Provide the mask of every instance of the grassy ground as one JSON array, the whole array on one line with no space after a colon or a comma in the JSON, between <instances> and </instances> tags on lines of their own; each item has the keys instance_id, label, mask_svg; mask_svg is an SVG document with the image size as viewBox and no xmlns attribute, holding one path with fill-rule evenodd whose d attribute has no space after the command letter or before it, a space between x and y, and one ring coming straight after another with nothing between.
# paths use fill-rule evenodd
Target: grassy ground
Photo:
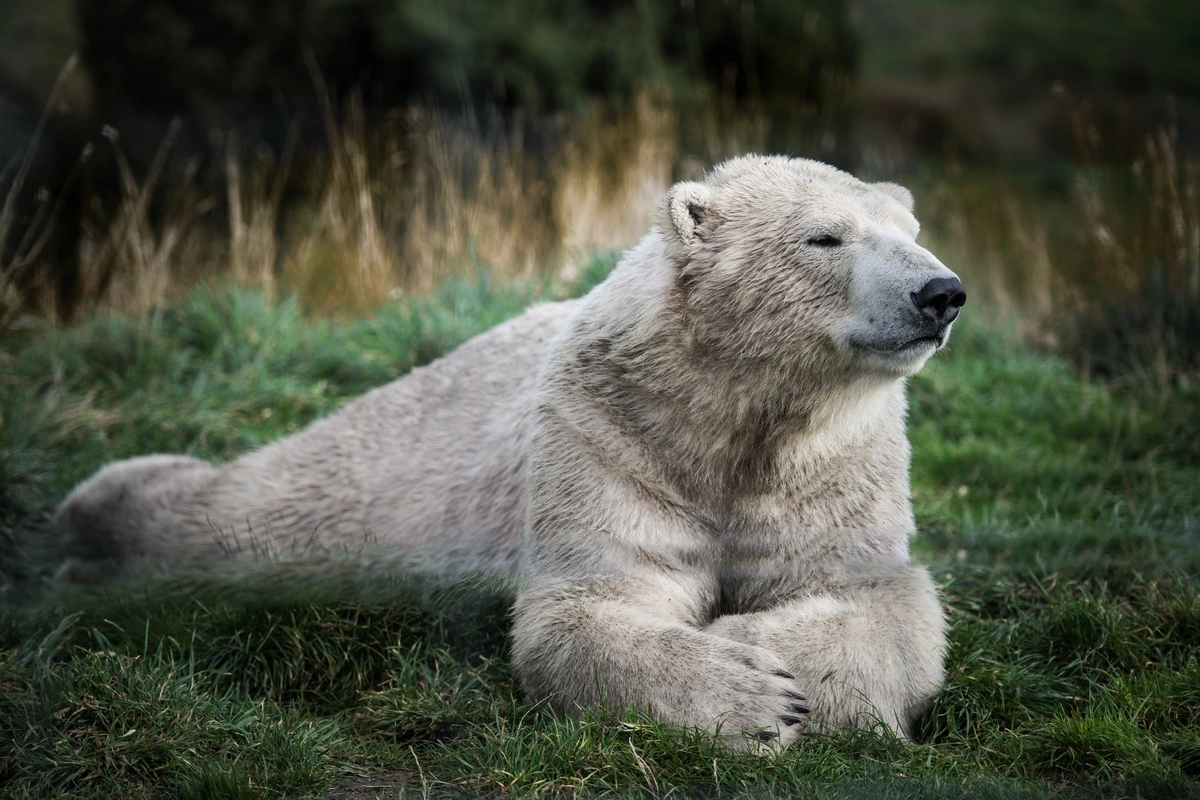
<instances>
[{"instance_id":1,"label":"grassy ground","mask_svg":"<svg viewBox=\"0 0 1200 800\"><path fill-rule=\"evenodd\" d=\"M914 495L920 528L913 549L937 573L952 624L948 685L934 702L915 746L869 730L807 739L780 756L730 755L707 739L629 715L623 720L564 720L522 698L506 661L507 590L499 585L436 586L380 577L346 588L318 576L256 575L256 582L170 581L124 593L68 593L47 588L47 514L70 486L110 459L160 450L223 460L292 431L375 385L386 382L556 290L543 283L493 285L482 279L451 284L426 301L393 304L367 321L311 322L290 302L271 304L252 292L197 290L150 318L106 317L63 332L16 330L0 345L0 787L0 796L244 798L526 794L868 797L1200 797L1200 449L1200 387L1179 381L1169 393L1126 389L1120 395L1075 377L1061 361L1025 349L1004 325L973 323L969 309L951 348L911 382ZM599 258L581 283L602 275L609 261Z\"/></svg>"}]
</instances>

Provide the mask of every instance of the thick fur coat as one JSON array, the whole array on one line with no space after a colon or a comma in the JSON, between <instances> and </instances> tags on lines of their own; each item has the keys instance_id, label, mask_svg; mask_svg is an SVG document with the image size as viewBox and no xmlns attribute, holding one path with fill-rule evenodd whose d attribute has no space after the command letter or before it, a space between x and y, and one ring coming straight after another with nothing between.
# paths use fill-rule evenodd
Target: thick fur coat
<instances>
[{"instance_id":1,"label":"thick fur coat","mask_svg":"<svg viewBox=\"0 0 1200 800\"><path fill-rule=\"evenodd\" d=\"M907 540L912 531L903 380L944 344L964 295L954 275L917 242L911 195L892 184L866 184L823 164L785 158L743 157L719 166L704 182L677 184L662 202L656 225L602 284L580 301L540 305L299 433L219 468L183 457L150 456L112 464L74 490L57 515L70 551L60 579L91 581L130 559L208 562L267 554L285 560L338 549L383 548L414 571L456 574L487 572L518 576L521 587L514 612L513 656L526 691L570 713L586 705L638 706L665 720L731 735L731 741L791 741L800 730L883 723L904 737L943 676L944 618L931 577L909 561Z\"/></svg>"}]
</instances>

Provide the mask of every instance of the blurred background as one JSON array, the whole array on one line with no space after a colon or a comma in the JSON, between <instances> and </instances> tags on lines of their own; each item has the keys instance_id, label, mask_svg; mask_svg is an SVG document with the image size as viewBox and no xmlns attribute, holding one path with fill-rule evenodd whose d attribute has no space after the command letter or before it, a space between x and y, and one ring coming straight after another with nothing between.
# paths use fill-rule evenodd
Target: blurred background
<instances>
[{"instance_id":1,"label":"blurred background","mask_svg":"<svg viewBox=\"0 0 1200 800\"><path fill-rule=\"evenodd\" d=\"M312 313L363 312L395 298L429 291L450 275L484 269L502 276L570 275L592 253L628 247L646 230L659 197L672 181L697 177L718 160L743 152L776 152L825 160L869 179L897 180L916 191L925 244L962 275L972 294L972 313L1017 319L1027 340L1065 354L1093 375L1168 387L1200 366L1200 221L1195 154L1200 143L1200 12L1189 0L906 0L509 0L210 0L4 0L0 16L0 327L35 318L66 322L100 311L144 312L200 282L237 282L275 296L294 293Z\"/></svg>"}]
</instances>

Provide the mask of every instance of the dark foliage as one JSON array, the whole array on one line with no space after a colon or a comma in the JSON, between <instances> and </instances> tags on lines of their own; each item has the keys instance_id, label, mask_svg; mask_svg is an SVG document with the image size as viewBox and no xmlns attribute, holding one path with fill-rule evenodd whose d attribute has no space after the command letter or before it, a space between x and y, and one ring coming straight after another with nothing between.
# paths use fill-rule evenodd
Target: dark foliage
<instances>
[{"instance_id":1,"label":"dark foliage","mask_svg":"<svg viewBox=\"0 0 1200 800\"><path fill-rule=\"evenodd\" d=\"M764 0L736 3L696 3L574 0L570 2L459 0L435 3L424 0L273 0L252 4L221 0L203 5L176 0L77 0L85 54L106 114L165 117L176 112L209 124L279 116L279 102L311 102L314 82L304 53L309 49L329 84L336 88L362 87L369 102L386 109L417 100L450 106L485 105L541 111L570 110L589 100L626 97L644 82L668 87L681 97L725 96L743 103L773 103L781 107L822 106L841 100L839 92L853 70L855 48L843 0Z\"/></svg>"}]
</instances>

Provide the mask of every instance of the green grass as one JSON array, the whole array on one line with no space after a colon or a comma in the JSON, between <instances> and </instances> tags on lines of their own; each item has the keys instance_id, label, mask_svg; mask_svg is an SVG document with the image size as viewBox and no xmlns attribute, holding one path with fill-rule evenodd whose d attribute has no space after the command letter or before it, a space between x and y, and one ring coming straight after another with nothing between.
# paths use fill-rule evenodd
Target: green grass
<instances>
[{"instance_id":1,"label":"green grass","mask_svg":"<svg viewBox=\"0 0 1200 800\"><path fill-rule=\"evenodd\" d=\"M383 308L371 320L311 321L290 301L272 305L248 292L197 290L150 319L108 317L60 333L32 328L12 334L0 350L0 781L4 797L210 798L525 795L899 797L1200 797L1200 452L1200 389L1182 380L1170 395L1111 391L1075 377L1060 360L1025 349L1005 327L973 325L968 312L951 348L910 383L914 492L920 531L913 548L936 571L952 623L948 684L931 706L917 744L907 746L876 730L808 738L781 756L728 754L707 738L639 718L565 720L523 698L507 663L507 587L481 584L445 586L374 574L346 582L315 574L169 580L117 593L54 590L44 582L51 555L47 515L70 486L110 459L161 450L224 460L296 429L557 290L545 284L495 286L482 279L448 285L433 298ZM588 273L594 282L611 262L605 258Z\"/></svg>"}]
</instances>

